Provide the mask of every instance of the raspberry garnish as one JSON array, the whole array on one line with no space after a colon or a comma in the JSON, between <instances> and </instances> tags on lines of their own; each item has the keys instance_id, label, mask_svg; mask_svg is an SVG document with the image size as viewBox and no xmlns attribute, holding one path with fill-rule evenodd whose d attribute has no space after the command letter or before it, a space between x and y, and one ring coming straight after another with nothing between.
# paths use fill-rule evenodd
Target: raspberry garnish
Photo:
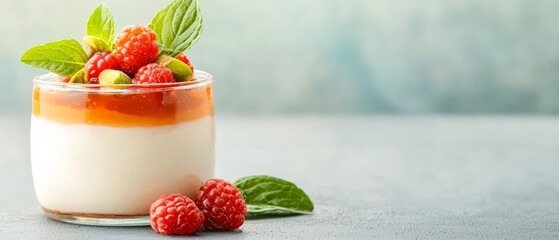
<instances>
[{"instance_id":1,"label":"raspberry garnish","mask_svg":"<svg viewBox=\"0 0 559 240\"><path fill-rule=\"evenodd\" d=\"M121 66L123 71L129 74L133 74L137 72L140 67L153 62L157 59L159 48L156 41L156 34L150 29L146 27L138 25L129 25L123 29L117 38L115 43L116 47L115 48L117 59Z\"/></svg>"},{"instance_id":2,"label":"raspberry garnish","mask_svg":"<svg viewBox=\"0 0 559 240\"><path fill-rule=\"evenodd\" d=\"M233 230L239 228L244 222L247 211L247 208L244 202L244 199L239 189L232 184L220 179L210 179L202 185L195 199L197 205L204 214L205 220L204 227L208 229L219 230Z\"/></svg>"},{"instance_id":3,"label":"raspberry garnish","mask_svg":"<svg viewBox=\"0 0 559 240\"><path fill-rule=\"evenodd\" d=\"M102 71L109 69L117 70L121 70L121 67L117 59L114 55L109 52L100 52L94 54L89 60L85 66L89 83L93 83L96 82L91 79L97 78Z\"/></svg>"},{"instance_id":4,"label":"raspberry garnish","mask_svg":"<svg viewBox=\"0 0 559 240\"><path fill-rule=\"evenodd\" d=\"M194 68L190 61L187 57L185 53L182 53L176 57L178 59L188 65L193 73L194 73Z\"/></svg>"},{"instance_id":5,"label":"raspberry garnish","mask_svg":"<svg viewBox=\"0 0 559 240\"><path fill-rule=\"evenodd\" d=\"M192 200L187 197L180 194L171 194L173 195L166 196L159 199L152 204L150 208L150 222L152 227L156 232L168 235L186 235L191 234L200 229L204 221L204 216Z\"/></svg>"},{"instance_id":6,"label":"raspberry garnish","mask_svg":"<svg viewBox=\"0 0 559 240\"><path fill-rule=\"evenodd\" d=\"M143 66L139 69L131 83L138 84L163 83L169 83L176 82L174 78L171 70L163 66L154 63Z\"/></svg>"}]
</instances>

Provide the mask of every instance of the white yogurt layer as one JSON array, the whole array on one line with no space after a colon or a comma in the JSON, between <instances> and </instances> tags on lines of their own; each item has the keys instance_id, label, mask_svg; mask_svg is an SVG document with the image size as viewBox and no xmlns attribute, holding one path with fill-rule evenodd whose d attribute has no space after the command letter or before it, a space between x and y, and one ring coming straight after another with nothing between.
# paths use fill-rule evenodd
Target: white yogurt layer
<instances>
[{"instance_id":1,"label":"white yogurt layer","mask_svg":"<svg viewBox=\"0 0 559 240\"><path fill-rule=\"evenodd\" d=\"M80 124L62 124L33 116L31 126L31 149L32 169L36 194L40 204L45 208L56 211L76 213L104 214L142 215L149 214L149 205L163 195L177 192L194 197L202 181L213 178L214 172L214 120L211 116L170 126L125 128Z\"/></svg>"}]
</instances>

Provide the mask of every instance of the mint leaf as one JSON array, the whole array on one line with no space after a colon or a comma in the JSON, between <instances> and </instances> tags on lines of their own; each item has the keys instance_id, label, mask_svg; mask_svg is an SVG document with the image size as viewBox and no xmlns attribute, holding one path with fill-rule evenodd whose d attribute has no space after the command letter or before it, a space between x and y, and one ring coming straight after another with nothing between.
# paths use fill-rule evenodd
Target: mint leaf
<instances>
[{"instance_id":1,"label":"mint leaf","mask_svg":"<svg viewBox=\"0 0 559 240\"><path fill-rule=\"evenodd\" d=\"M112 49L113 42L115 35L115 25L112 14L106 5L102 4L96 8L90 16L86 27L86 31L87 35L97 37L101 39Z\"/></svg>"},{"instance_id":2,"label":"mint leaf","mask_svg":"<svg viewBox=\"0 0 559 240\"><path fill-rule=\"evenodd\" d=\"M166 55L174 57L189 49L199 39L203 26L202 15L197 0L175 0L158 12L152 20L149 26L157 35L157 41L162 47L160 50L160 55Z\"/></svg>"},{"instance_id":3,"label":"mint leaf","mask_svg":"<svg viewBox=\"0 0 559 240\"><path fill-rule=\"evenodd\" d=\"M79 41L73 40L63 40L49 43L31 48L23 54L20 60L24 63L33 67L42 68L65 77L72 77L77 72L83 68L88 59L88 58Z\"/></svg>"},{"instance_id":4,"label":"mint leaf","mask_svg":"<svg viewBox=\"0 0 559 240\"><path fill-rule=\"evenodd\" d=\"M245 198L245 202L248 208L248 217L258 217L275 215L294 214L304 214L312 212L314 207L312 202L305 192L292 183L281 179L269 176L248 176L233 181L233 184L239 188Z\"/></svg>"}]
</instances>

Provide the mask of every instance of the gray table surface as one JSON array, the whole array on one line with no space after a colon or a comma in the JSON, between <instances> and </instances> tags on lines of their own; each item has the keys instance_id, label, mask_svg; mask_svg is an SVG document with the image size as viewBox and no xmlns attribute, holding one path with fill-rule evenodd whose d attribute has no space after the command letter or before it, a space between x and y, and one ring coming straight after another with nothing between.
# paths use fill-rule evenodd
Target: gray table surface
<instances>
[{"instance_id":1,"label":"gray table surface","mask_svg":"<svg viewBox=\"0 0 559 240\"><path fill-rule=\"evenodd\" d=\"M539 117L527 117L377 116L343 116L271 117L221 117L217 117L217 176L228 179L255 174L267 174L291 180L307 191L316 204L314 215L247 221L239 232L202 232L196 238L249 239L539 239L559 239L559 118ZM2 194L0 201L0 239L163 239L167 237L155 233L148 227L88 227L56 222L43 216L34 196L30 167L28 137L28 117L0 117L0 187Z\"/></svg>"}]
</instances>

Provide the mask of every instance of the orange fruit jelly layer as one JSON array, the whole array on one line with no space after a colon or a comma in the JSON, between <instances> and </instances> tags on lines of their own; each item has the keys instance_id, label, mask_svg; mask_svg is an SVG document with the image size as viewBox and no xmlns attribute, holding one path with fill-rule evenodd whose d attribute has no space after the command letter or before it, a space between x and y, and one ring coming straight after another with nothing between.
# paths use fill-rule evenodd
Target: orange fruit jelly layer
<instances>
[{"instance_id":1,"label":"orange fruit jelly layer","mask_svg":"<svg viewBox=\"0 0 559 240\"><path fill-rule=\"evenodd\" d=\"M212 89L210 85L191 89L170 89L162 90L138 89L129 93L110 93L90 92L68 91L35 87L33 97L33 116L67 124L85 124L121 127L159 126L170 125L197 119L207 116L213 116L214 110Z\"/></svg>"}]
</instances>

